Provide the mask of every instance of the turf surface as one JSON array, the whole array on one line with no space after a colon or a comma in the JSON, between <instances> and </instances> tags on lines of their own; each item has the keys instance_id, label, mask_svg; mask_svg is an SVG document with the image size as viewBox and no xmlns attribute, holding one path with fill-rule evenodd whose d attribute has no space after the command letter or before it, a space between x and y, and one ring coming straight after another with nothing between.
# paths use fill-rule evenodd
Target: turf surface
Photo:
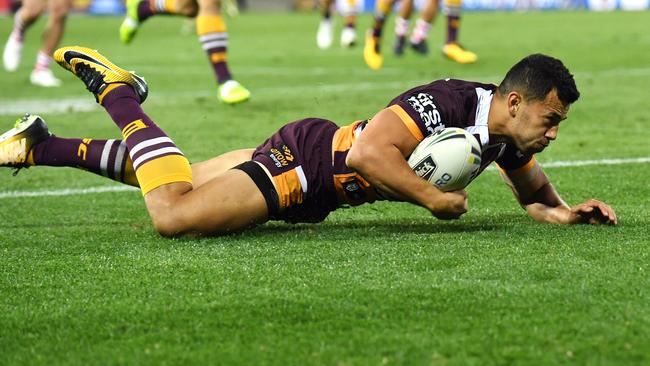
<instances>
[{"instance_id":1,"label":"turf surface","mask_svg":"<svg viewBox=\"0 0 650 366\"><path fill-rule=\"evenodd\" d=\"M100 177L72 169L32 168L12 177L9 170L0 172L0 353L0 364L224 364L329 365L404 364L408 365L571 364L644 365L650 363L650 276L648 163L547 168L548 173L565 200L573 204L594 196L612 204L620 217L619 227L564 227L536 224L523 213L493 170L486 172L469 187L471 211L456 222L437 222L422 209L405 204L381 203L337 211L320 225L267 224L249 232L219 238L168 240L154 234L138 191L44 196L43 191L114 186ZM316 15L251 13L230 21L230 66L236 78L253 91L251 102L233 107L218 104L211 71L194 35L181 35L182 19L158 18L146 23L130 47L117 42L118 18L71 17L63 43L95 47L118 63L145 75L152 90L145 109L194 162L232 149L255 146L285 122L308 116L326 117L342 124L370 116L405 89L437 78L454 77L496 83L512 64L529 53L542 52L561 58L574 73L582 94L552 147L538 157L542 163L650 156L647 112L650 78L650 12L577 12L466 13L461 38L480 58L476 65L461 66L444 59L437 51L443 36L443 20L434 25L430 42L432 54L423 58L408 52L401 60L390 54L392 36L387 36L385 68L376 73L365 68L359 49L318 50L315 45ZM57 136L115 138L120 134L75 78L61 70L54 71L66 84L57 90L30 87L28 78L43 22L28 33L24 63L16 74L1 73L0 115L6 130L20 112L41 113ZM0 22L0 35L7 36L12 23L7 17ZM35 197L17 197L9 192L41 192ZM359 21L363 29L371 23L368 15Z\"/></svg>"}]
</instances>

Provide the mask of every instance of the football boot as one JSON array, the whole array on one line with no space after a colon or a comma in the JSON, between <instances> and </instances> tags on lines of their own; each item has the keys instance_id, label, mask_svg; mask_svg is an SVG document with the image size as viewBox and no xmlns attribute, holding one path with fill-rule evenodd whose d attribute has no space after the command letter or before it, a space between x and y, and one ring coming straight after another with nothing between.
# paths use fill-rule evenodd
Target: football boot
<instances>
[{"instance_id":1,"label":"football boot","mask_svg":"<svg viewBox=\"0 0 650 366\"><path fill-rule=\"evenodd\" d=\"M218 86L218 95L219 99L224 103L229 104L235 104L247 101L250 97L251 94L249 90L244 87L238 82L234 80L229 80Z\"/></svg>"},{"instance_id":2,"label":"football boot","mask_svg":"<svg viewBox=\"0 0 650 366\"><path fill-rule=\"evenodd\" d=\"M9 72L16 71L20 63L22 54L23 43L17 40L11 35L10 35L5 45L3 53L3 65L5 70Z\"/></svg>"},{"instance_id":3,"label":"football boot","mask_svg":"<svg viewBox=\"0 0 650 366\"><path fill-rule=\"evenodd\" d=\"M60 79L56 78L52 72L48 67L44 69L35 69L31 72L30 77L30 83L37 86L46 87L59 87L62 83Z\"/></svg>"},{"instance_id":4,"label":"football boot","mask_svg":"<svg viewBox=\"0 0 650 366\"><path fill-rule=\"evenodd\" d=\"M120 26L119 30L119 34L121 42L125 44L129 44L133 39L139 28L140 22L138 15L138 7L142 0L126 0L126 15L123 21Z\"/></svg>"},{"instance_id":5,"label":"football boot","mask_svg":"<svg viewBox=\"0 0 650 366\"><path fill-rule=\"evenodd\" d=\"M448 58L456 62L463 64L469 64L473 63L477 61L477 56L475 53L465 50L460 44L456 43L446 43L442 49L442 53Z\"/></svg>"},{"instance_id":6,"label":"football boot","mask_svg":"<svg viewBox=\"0 0 650 366\"><path fill-rule=\"evenodd\" d=\"M428 52L428 46L426 40L422 40L418 42L414 42L410 41L409 43L412 50L422 55L426 55Z\"/></svg>"},{"instance_id":7,"label":"football boot","mask_svg":"<svg viewBox=\"0 0 650 366\"><path fill-rule=\"evenodd\" d=\"M54 60L60 65L71 72L81 80L89 91L94 94L99 102L98 94L101 94L110 84L123 83L131 86L139 98L139 102L143 103L147 97L148 93L148 87L144 79L132 72L127 71L115 65L95 50L89 48L76 46L59 48L54 54Z\"/></svg>"},{"instance_id":8,"label":"football boot","mask_svg":"<svg viewBox=\"0 0 650 366\"><path fill-rule=\"evenodd\" d=\"M342 47L349 48L353 47L356 45L357 37L356 29L350 26L346 26L342 29L340 37L340 43Z\"/></svg>"},{"instance_id":9,"label":"football boot","mask_svg":"<svg viewBox=\"0 0 650 366\"><path fill-rule=\"evenodd\" d=\"M323 19L320 23L318 28L317 35L316 40L317 38L317 46L321 49L328 49L332 45L333 39L333 28L332 23L330 19Z\"/></svg>"},{"instance_id":10,"label":"football boot","mask_svg":"<svg viewBox=\"0 0 650 366\"><path fill-rule=\"evenodd\" d=\"M0 136L0 166L4 167L21 168L28 167L34 164L29 162L29 155L34 145L35 145L46 139L51 135L44 120L40 116L26 114L25 116L17 120L13 128Z\"/></svg>"},{"instance_id":11,"label":"football boot","mask_svg":"<svg viewBox=\"0 0 650 366\"><path fill-rule=\"evenodd\" d=\"M364 60L369 68L376 70L381 69L383 62L383 57L380 51L380 38L373 36L372 31L368 31L366 35L364 49Z\"/></svg>"}]
</instances>

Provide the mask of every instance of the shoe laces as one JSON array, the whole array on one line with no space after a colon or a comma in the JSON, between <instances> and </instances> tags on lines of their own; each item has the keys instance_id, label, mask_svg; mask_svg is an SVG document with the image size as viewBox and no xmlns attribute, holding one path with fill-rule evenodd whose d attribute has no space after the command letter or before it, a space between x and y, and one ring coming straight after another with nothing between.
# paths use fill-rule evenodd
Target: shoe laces
<instances>
[{"instance_id":1,"label":"shoe laces","mask_svg":"<svg viewBox=\"0 0 650 366\"><path fill-rule=\"evenodd\" d=\"M106 85L104 81L104 75L100 72L88 65L83 63L80 63L75 66L75 73L82 81L86 86L87 90L95 94L99 94Z\"/></svg>"}]
</instances>

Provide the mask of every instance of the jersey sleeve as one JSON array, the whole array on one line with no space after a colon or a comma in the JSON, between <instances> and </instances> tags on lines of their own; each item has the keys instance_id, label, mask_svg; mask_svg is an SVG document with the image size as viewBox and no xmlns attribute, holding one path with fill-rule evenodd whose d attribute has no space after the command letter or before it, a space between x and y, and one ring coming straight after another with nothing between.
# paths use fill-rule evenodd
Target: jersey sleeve
<instances>
[{"instance_id":1,"label":"jersey sleeve","mask_svg":"<svg viewBox=\"0 0 650 366\"><path fill-rule=\"evenodd\" d=\"M432 95L426 92L420 91L412 94L405 99L397 101L388 107L391 110L399 117L407 128L418 141L422 141L425 137L434 133L437 129L442 128L441 119L441 113L435 103Z\"/></svg>"},{"instance_id":2,"label":"jersey sleeve","mask_svg":"<svg viewBox=\"0 0 650 366\"><path fill-rule=\"evenodd\" d=\"M496 162L502 170L511 172L515 171L520 170L524 172L531 169L534 164L535 160L533 155L528 155L521 152L513 145L507 144L505 148L503 153L500 157L496 159Z\"/></svg>"}]
</instances>

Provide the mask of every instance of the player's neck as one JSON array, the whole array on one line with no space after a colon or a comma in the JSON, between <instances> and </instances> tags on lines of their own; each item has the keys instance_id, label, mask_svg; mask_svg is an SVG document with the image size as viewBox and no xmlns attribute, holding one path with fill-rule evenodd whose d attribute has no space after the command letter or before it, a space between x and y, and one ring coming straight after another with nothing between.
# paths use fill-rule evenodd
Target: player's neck
<instances>
[{"instance_id":1,"label":"player's neck","mask_svg":"<svg viewBox=\"0 0 650 366\"><path fill-rule=\"evenodd\" d=\"M488 116L488 122L489 144L505 143L509 142L508 123L510 119L505 99L497 91L491 101Z\"/></svg>"}]
</instances>

